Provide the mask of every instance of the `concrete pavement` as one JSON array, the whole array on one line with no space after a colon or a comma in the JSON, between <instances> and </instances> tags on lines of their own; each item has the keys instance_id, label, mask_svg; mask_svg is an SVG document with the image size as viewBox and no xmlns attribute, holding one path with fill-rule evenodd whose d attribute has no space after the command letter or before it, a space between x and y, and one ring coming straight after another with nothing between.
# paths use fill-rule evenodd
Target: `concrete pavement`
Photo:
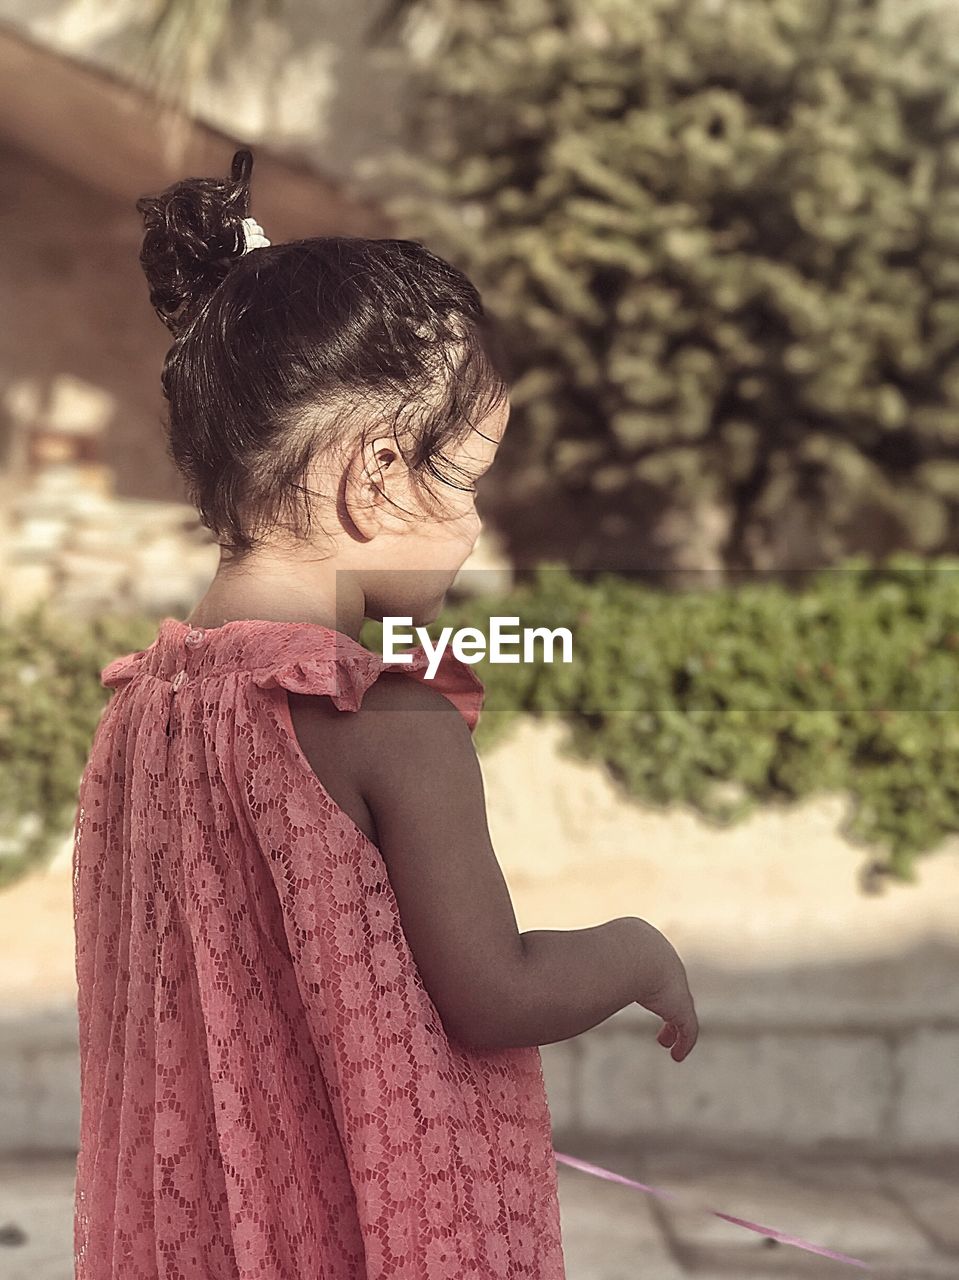
<instances>
[{"instance_id":1,"label":"concrete pavement","mask_svg":"<svg viewBox=\"0 0 959 1280\"><path fill-rule=\"evenodd\" d=\"M834 1280L872 1274L878 1280L959 1280L959 1157L872 1158L848 1156L735 1154L662 1148L629 1154L580 1145L570 1154L651 1185L701 1195L711 1207L867 1261L871 1272L789 1246L715 1217L591 1175L559 1162L560 1200L568 1280ZM0 1280L72 1280L73 1158L56 1156L0 1161Z\"/></svg>"}]
</instances>

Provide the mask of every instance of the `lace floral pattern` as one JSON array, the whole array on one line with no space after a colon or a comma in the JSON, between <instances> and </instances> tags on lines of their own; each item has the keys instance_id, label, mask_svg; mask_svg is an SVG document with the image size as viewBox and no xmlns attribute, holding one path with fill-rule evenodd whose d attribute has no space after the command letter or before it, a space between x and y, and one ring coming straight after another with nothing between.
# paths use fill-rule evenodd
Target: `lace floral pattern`
<instances>
[{"instance_id":1,"label":"lace floral pattern","mask_svg":"<svg viewBox=\"0 0 959 1280\"><path fill-rule=\"evenodd\" d=\"M81 1083L81 1125L74 1224L76 1280L461 1280L466 1277L564 1280L556 1170L539 1048L471 1051L448 1038L407 944L380 852L325 791L296 742L286 691L327 694L341 711L355 710L382 670L424 678L427 654L413 649L413 664L385 663L344 634L314 624L242 621L203 631L167 617L151 647L105 666L101 682L117 691L104 708L79 788L73 866ZM447 653L433 683L475 728L484 692L473 670Z\"/></svg>"}]
</instances>

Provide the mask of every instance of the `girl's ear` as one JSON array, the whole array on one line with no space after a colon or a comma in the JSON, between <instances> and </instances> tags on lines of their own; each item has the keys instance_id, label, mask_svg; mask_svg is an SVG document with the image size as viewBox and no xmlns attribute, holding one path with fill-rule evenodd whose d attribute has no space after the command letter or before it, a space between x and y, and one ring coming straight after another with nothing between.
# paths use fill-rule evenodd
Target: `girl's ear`
<instances>
[{"instance_id":1,"label":"girl's ear","mask_svg":"<svg viewBox=\"0 0 959 1280\"><path fill-rule=\"evenodd\" d=\"M389 518L394 505L403 506L401 491L401 474L405 469L405 463L394 438L390 436L377 436L366 441L352 459L346 473L344 500L349 520L364 539L372 538L384 525Z\"/></svg>"}]
</instances>

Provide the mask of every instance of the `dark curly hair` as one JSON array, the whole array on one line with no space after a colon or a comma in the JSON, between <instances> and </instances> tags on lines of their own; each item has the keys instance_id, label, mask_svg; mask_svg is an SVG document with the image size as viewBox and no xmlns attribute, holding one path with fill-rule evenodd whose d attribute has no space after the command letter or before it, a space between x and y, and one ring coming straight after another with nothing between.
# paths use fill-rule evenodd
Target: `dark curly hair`
<instances>
[{"instance_id":1,"label":"dark curly hair","mask_svg":"<svg viewBox=\"0 0 959 1280\"><path fill-rule=\"evenodd\" d=\"M242 220L249 216L252 152L244 148L234 154L229 179L189 178L135 202L146 228L140 258L155 311L174 336L160 379L169 408L168 455L184 477L202 522L235 559L256 549L264 531L283 526L299 538L312 529L312 491L303 483L316 456L360 446L374 432L391 432L418 488L434 493L431 478L462 489L470 480L444 455L509 396L509 375L504 342L471 281L417 241L336 236L309 238L244 251Z\"/></svg>"}]
</instances>

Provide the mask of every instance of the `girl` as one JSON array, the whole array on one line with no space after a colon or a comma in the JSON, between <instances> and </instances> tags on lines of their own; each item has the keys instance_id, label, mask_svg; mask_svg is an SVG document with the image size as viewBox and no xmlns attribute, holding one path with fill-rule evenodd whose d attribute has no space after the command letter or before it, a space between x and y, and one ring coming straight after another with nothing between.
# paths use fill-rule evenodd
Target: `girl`
<instances>
[{"instance_id":1,"label":"girl","mask_svg":"<svg viewBox=\"0 0 959 1280\"><path fill-rule=\"evenodd\" d=\"M539 1046L578 1035L635 1000L665 1020L658 1039L681 1062L699 1033L683 965L665 937L638 917L621 917L588 929L520 933L487 830L481 775L471 739L484 696L479 679L449 651L428 683L424 649L389 664L358 643L363 619L399 614L422 626L435 618L480 529L472 486L492 463L510 408L495 340L475 288L458 271L414 241L328 237L272 245L248 215L252 155L239 150L229 180L189 179L137 204L146 225L141 257L153 306L175 336L161 376L170 412L170 450L204 522L221 542L221 567L187 621L165 618L151 647L104 667L101 682L111 689L81 783L75 836L74 883L82 1103L75 1218L76 1280L423 1280L564 1277L555 1163Z\"/></svg>"}]
</instances>

